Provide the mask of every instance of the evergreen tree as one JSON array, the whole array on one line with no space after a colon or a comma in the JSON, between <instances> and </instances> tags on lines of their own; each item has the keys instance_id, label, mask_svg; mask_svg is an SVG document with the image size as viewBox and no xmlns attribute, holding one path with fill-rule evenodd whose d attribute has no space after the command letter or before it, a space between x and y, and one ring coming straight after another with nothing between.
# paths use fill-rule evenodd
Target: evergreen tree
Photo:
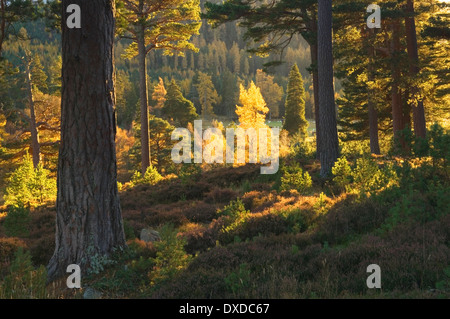
<instances>
[{"instance_id":1,"label":"evergreen tree","mask_svg":"<svg viewBox=\"0 0 450 319\"><path fill-rule=\"evenodd\" d=\"M13 1L7 0L0 0L0 59L2 56L2 52L3 46L9 36L18 37L17 28L15 28L15 23L25 21L36 17L36 8L31 0L17 0Z\"/></svg>"},{"instance_id":2,"label":"evergreen tree","mask_svg":"<svg viewBox=\"0 0 450 319\"><path fill-rule=\"evenodd\" d=\"M274 82L274 76L266 73L261 69L257 69L255 83L260 89L264 99L266 102L269 109L269 119L275 118L279 118L280 114L279 113L279 105L282 99L284 93L283 88Z\"/></svg>"},{"instance_id":3,"label":"evergreen tree","mask_svg":"<svg viewBox=\"0 0 450 319\"><path fill-rule=\"evenodd\" d=\"M175 128L174 126L170 125L170 123L162 119L155 116L150 116L149 124L150 130L150 137L152 157L152 166L156 167L160 173L169 167L172 162L171 155L171 150L175 142L171 140L171 136L172 132Z\"/></svg>"},{"instance_id":4,"label":"evergreen tree","mask_svg":"<svg viewBox=\"0 0 450 319\"><path fill-rule=\"evenodd\" d=\"M131 80L129 75L126 71L122 70L118 70L116 74L116 90L115 88L116 96L116 101L117 123L119 127L126 128L130 128L135 114L136 105L138 102L138 95L136 87Z\"/></svg>"},{"instance_id":5,"label":"evergreen tree","mask_svg":"<svg viewBox=\"0 0 450 319\"><path fill-rule=\"evenodd\" d=\"M213 109L214 105L220 103L220 98L213 84L211 76L202 72L198 72L198 82L195 86L198 93L199 102L201 106L201 111L202 119L212 119L215 115Z\"/></svg>"},{"instance_id":6,"label":"evergreen tree","mask_svg":"<svg viewBox=\"0 0 450 319\"><path fill-rule=\"evenodd\" d=\"M61 85L62 60L61 56L59 54L56 59L52 60L52 63L49 69L49 93L52 94L60 95Z\"/></svg>"},{"instance_id":7,"label":"evergreen tree","mask_svg":"<svg viewBox=\"0 0 450 319\"><path fill-rule=\"evenodd\" d=\"M174 125L183 127L187 127L188 123L196 119L198 115L195 110L193 103L185 98L175 80L172 80L167 89L166 100L164 103L162 110L162 114L171 121Z\"/></svg>"},{"instance_id":8,"label":"evergreen tree","mask_svg":"<svg viewBox=\"0 0 450 319\"><path fill-rule=\"evenodd\" d=\"M150 158L148 120L148 106L147 77L146 56L151 50L158 49L163 49L165 54L170 55L177 51L180 56L184 50L198 50L189 40L193 34L197 34L201 25L200 14L199 0L169 0L165 1L153 0L130 0L132 1L119 0L117 3L117 22L118 26L117 31L121 36L133 40L132 44L127 49L127 53L128 57L137 56L139 63L141 128L145 134L141 134L141 154L142 158L141 163L141 171L143 175L150 164Z\"/></svg>"},{"instance_id":9,"label":"evergreen tree","mask_svg":"<svg viewBox=\"0 0 450 319\"><path fill-rule=\"evenodd\" d=\"M234 74L227 70L220 75L220 84L219 88L220 92L219 93L221 97L220 110L222 111L218 114L227 116L229 118L235 118L235 107L238 102L239 95L239 91L238 76Z\"/></svg>"},{"instance_id":10,"label":"evergreen tree","mask_svg":"<svg viewBox=\"0 0 450 319\"><path fill-rule=\"evenodd\" d=\"M285 107L285 119L283 129L287 130L291 136L297 133L300 133L302 137L306 138L307 134L308 122L305 117L305 93L302 76L296 64L294 64L290 71L287 92Z\"/></svg>"},{"instance_id":11,"label":"evergreen tree","mask_svg":"<svg viewBox=\"0 0 450 319\"><path fill-rule=\"evenodd\" d=\"M48 88L47 81L48 77L46 73L44 72L44 68L42 65L41 60L38 54L34 54L34 55L31 59L31 73L33 88L37 88L38 89L42 92L46 93L48 92Z\"/></svg>"}]
</instances>

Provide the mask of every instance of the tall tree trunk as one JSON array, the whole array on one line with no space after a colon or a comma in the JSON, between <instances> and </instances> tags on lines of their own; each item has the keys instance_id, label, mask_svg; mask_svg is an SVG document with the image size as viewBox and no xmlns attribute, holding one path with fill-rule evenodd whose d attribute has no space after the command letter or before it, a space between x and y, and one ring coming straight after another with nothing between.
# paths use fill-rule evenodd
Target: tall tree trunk
<instances>
[{"instance_id":1,"label":"tall tree trunk","mask_svg":"<svg viewBox=\"0 0 450 319\"><path fill-rule=\"evenodd\" d=\"M38 167L40 160L40 150L39 137L36 122L35 110L33 94L32 86L31 69L30 71L31 57L26 55L24 59L25 62L26 78L28 101L30 112L30 122L29 124L31 136L31 144L33 164L34 168Z\"/></svg>"},{"instance_id":2,"label":"tall tree trunk","mask_svg":"<svg viewBox=\"0 0 450 319\"><path fill-rule=\"evenodd\" d=\"M320 133L321 129L320 122L319 99L319 80L317 66L318 55L318 51L317 44L312 44L314 45L310 45L311 57L311 61L313 65L313 71L312 75L313 81L314 108L315 123L316 131L316 158L320 160L320 155L321 135Z\"/></svg>"},{"instance_id":3,"label":"tall tree trunk","mask_svg":"<svg viewBox=\"0 0 450 319\"><path fill-rule=\"evenodd\" d=\"M392 80L391 97L392 113L394 140L399 144L403 150L406 146L404 139L400 135L400 131L405 128L404 121L401 93L399 88L400 78L400 68L397 62L399 58L400 48L399 23L393 20L392 25L391 52L391 56L393 60L391 63L392 71Z\"/></svg>"},{"instance_id":4,"label":"tall tree trunk","mask_svg":"<svg viewBox=\"0 0 450 319\"><path fill-rule=\"evenodd\" d=\"M146 171L150 164L150 157L149 134L149 127L148 104L148 100L146 72L146 55L145 40L144 29L143 25L139 31L138 38L138 53L139 67L140 89L140 107L141 139L141 169L143 175Z\"/></svg>"},{"instance_id":5,"label":"tall tree trunk","mask_svg":"<svg viewBox=\"0 0 450 319\"><path fill-rule=\"evenodd\" d=\"M62 57L63 63L62 76L61 143L59 151L56 229L56 248L48 266L48 272L50 281L65 274L69 264L79 264L84 274L98 257L109 256L115 247L126 246L117 185L117 169L115 147L115 135L116 131L114 106L115 102L113 52L115 24L114 13L115 9L114 0L62 0ZM71 4L78 4L81 8L82 29L68 29L65 22L67 18L66 7Z\"/></svg>"},{"instance_id":6,"label":"tall tree trunk","mask_svg":"<svg viewBox=\"0 0 450 319\"><path fill-rule=\"evenodd\" d=\"M405 18L406 37L408 57L409 59L409 68L411 78L416 78L420 70L419 67L419 63L417 39L415 23L414 12L414 0L407 0L405 10L407 14ZM419 99L418 101L411 106L413 111L413 115L414 131L416 137L425 138L426 134L426 127L425 114L424 109L423 100ZM416 97L419 91L417 86L411 86L411 94Z\"/></svg>"},{"instance_id":7,"label":"tall tree trunk","mask_svg":"<svg viewBox=\"0 0 450 319\"><path fill-rule=\"evenodd\" d=\"M335 102L333 79L333 66L332 43L332 0L318 0L318 66L319 88L319 109L321 130L320 155L321 168L320 175L324 177L328 176L339 155L339 146L337 130L337 124Z\"/></svg>"},{"instance_id":8,"label":"tall tree trunk","mask_svg":"<svg viewBox=\"0 0 450 319\"><path fill-rule=\"evenodd\" d=\"M378 133L378 112L376 108L375 99L373 89L369 88L368 95L368 110L369 126L370 148L372 154L380 154L379 140ZM374 47L371 42L368 46L369 63L368 64L368 81L374 81L374 65L375 51ZM374 29L369 29L369 35L373 41Z\"/></svg>"},{"instance_id":9,"label":"tall tree trunk","mask_svg":"<svg viewBox=\"0 0 450 319\"><path fill-rule=\"evenodd\" d=\"M303 10L303 18L308 22L305 22L313 37L306 37L308 43L310 47L310 56L312 68L313 89L314 101L314 113L316 133L316 158L320 160L320 156L321 134L320 135L321 128L320 123L319 100L319 81L317 65L318 65L318 56L317 33L317 18L315 13L312 13L310 18L306 10Z\"/></svg>"}]
</instances>

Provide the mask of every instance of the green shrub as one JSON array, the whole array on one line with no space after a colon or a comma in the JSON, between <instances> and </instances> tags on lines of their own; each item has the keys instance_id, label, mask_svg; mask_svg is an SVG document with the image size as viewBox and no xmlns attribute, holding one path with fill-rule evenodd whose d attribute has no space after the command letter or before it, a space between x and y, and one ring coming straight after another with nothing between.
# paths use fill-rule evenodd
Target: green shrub
<instances>
[{"instance_id":1,"label":"green shrub","mask_svg":"<svg viewBox=\"0 0 450 319\"><path fill-rule=\"evenodd\" d=\"M284 166L282 169L283 173L281 177L281 185L280 190L282 191L287 190L294 189L300 192L303 192L309 189L312 185L312 181L311 177L307 171L304 172L301 167L297 164L290 166Z\"/></svg>"},{"instance_id":2,"label":"green shrub","mask_svg":"<svg viewBox=\"0 0 450 319\"><path fill-rule=\"evenodd\" d=\"M310 159L314 158L315 156L315 151L316 153L315 147L312 143L304 141L303 139L299 140L298 136L296 134L292 139L293 141L297 141L291 144L290 148L290 152L295 160Z\"/></svg>"},{"instance_id":3,"label":"green shrub","mask_svg":"<svg viewBox=\"0 0 450 319\"><path fill-rule=\"evenodd\" d=\"M441 280L436 283L436 288L440 290L441 291L445 291L450 292L450 266L449 266L443 270L444 275L444 279Z\"/></svg>"},{"instance_id":4,"label":"green shrub","mask_svg":"<svg viewBox=\"0 0 450 319\"><path fill-rule=\"evenodd\" d=\"M29 210L21 205L17 206L10 206L8 212L7 216L5 217L4 224L6 235L9 237L26 237L29 235L31 218Z\"/></svg>"},{"instance_id":5,"label":"green shrub","mask_svg":"<svg viewBox=\"0 0 450 319\"><path fill-rule=\"evenodd\" d=\"M31 260L31 256L28 252L24 252L22 246L16 252L14 261L11 264L9 273L5 278L0 288L0 298L9 299L42 299L46 297L46 285L47 275L45 267L41 266L36 270L33 268Z\"/></svg>"},{"instance_id":6,"label":"green shrub","mask_svg":"<svg viewBox=\"0 0 450 319\"><path fill-rule=\"evenodd\" d=\"M222 216L224 220L224 224L222 232L227 233L231 232L247 221L250 215L250 211L246 210L244 205L239 197L236 201L231 201L229 205L225 206L222 210L218 211L219 216Z\"/></svg>"},{"instance_id":7,"label":"green shrub","mask_svg":"<svg viewBox=\"0 0 450 319\"><path fill-rule=\"evenodd\" d=\"M427 134L428 144L429 142L430 155L433 159L433 164L436 165L438 161L442 161L443 168L446 170L449 162L450 162L450 131L448 130L444 132L444 130L441 126L437 124L433 124L430 128Z\"/></svg>"},{"instance_id":8,"label":"green shrub","mask_svg":"<svg viewBox=\"0 0 450 319\"><path fill-rule=\"evenodd\" d=\"M142 172L136 171L133 175L131 181L133 185L144 184L154 185L159 182L162 178L162 177L154 166L149 166L146 171L143 177L141 173Z\"/></svg>"},{"instance_id":9,"label":"green shrub","mask_svg":"<svg viewBox=\"0 0 450 319\"><path fill-rule=\"evenodd\" d=\"M346 157L349 158L355 158L370 154L370 144L369 140L350 140L339 144L342 146L340 153L341 155Z\"/></svg>"},{"instance_id":10,"label":"green shrub","mask_svg":"<svg viewBox=\"0 0 450 319\"><path fill-rule=\"evenodd\" d=\"M42 164L39 164L37 168L34 168L32 160L28 154L24 158L23 162L12 174L7 181L6 193L4 197L5 203L7 205L29 204L33 206L36 206L50 200L54 200L56 197L56 179L49 177L50 172L43 168Z\"/></svg>"},{"instance_id":11,"label":"green shrub","mask_svg":"<svg viewBox=\"0 0 450 319\"><path fill-rule=\"evenodd\" d=\"M125 236L126 239L129 240L135 239L136 237L135 233L133 228L127 220L124 220L123 223L124 230Z\"/></svg>"},{"instance_id":12,"label":"green shrub","mask_svg":"<svg viewBox=\"0 0 450 319\"><path fill-rule=\"evenodd\" d=\"M347 191L352 180L352 171L350 166L345 156L338 158L332 169L332 174L334 175L333 180L334 183L338 186L340 190L344 190Z\"/></svg>"},{"instance_id":13,"label":"green shrub","mask_svg":"<svg viewBox=\"0 0 450 319\"><path fill-rule=\"evenodd\" d=\"M353 188L359 191L360 194L364 194L368 192L373 192L381 190L386 187L390 186L397 183L397 176L394 170L392 165L387 165L382 169L379 168L377 163L373 160L364 156L363 158L358 158L356 162L356 166L352 172L353 182Z\"/></svg>"},{"instance_id":14,"label":"green shrub","mask_svg":"<svg viewBox=\"0 0 450 319\"><path fill-rule=\"evenodd\" d=\"M251 277L252 275L248 266L246 263L240 265L238 270L230 274L224 279L228 289L232 292L234 298L239 298L244 297L245 292L247 291L250 285L251 281Z\"/></svg>"},{"instance_id":15,"label":"green shrub","mask_svg":"<svg viewBox=\"0 0 450 319\"><path fill-rule=\"evenodd\" d=\"M8 237L10 238L0 238L0 263L3 262L8 262L13 259L16 252L21 246L22 248L26 247L26 245L23 241L17 238L13 237Z\"/></svg>"},{"instance_id":16,"label":"green shrub","mask_svg":"<svg viewBox=\"0 0 450 319\"><path fill-rule=\"evenodd\" d=\"M154 266L152 270L149 274L151 284L157 286L166 281L172 279L182 270L186 268L191 261L192 257L185 252L184 247L186 243L185 239L177 235L177 232L170 223L160 228L161 242L155 242L154 245L157 250L156 257L154 260Z\"/></svg>"},{"instance_id":17,"label":"green shrub","mask_svg":"<svg viewBox=\"0 0 450 319\"><path fill-rule=\"evenodd\" d=\"M180 178L183 184L188 184L186 183L198 181L202 171L200 165L194 164L182 164L181 168L178 174L179 178Z\"/></svg>"},{"instance_id":18,"label":"green shrub","mask_svg":"<svg viewBox=\"0 0 450 319\"><path fill-rule=\"evenodd\" d=\"M304 214L302 210L300 209L292 209L294 210L284 211L280 212L281 216L285 218L290 231L296 233L302 232L302 231L306 230L307 227Z\"/></svg>"}]
</instances>

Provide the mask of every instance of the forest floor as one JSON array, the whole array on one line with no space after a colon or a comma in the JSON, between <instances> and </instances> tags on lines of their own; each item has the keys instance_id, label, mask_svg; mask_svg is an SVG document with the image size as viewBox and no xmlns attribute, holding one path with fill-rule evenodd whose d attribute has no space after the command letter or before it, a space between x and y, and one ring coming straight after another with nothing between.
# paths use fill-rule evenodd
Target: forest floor
<instances>
[{"instance_id":1,"label":"forest floor","mask_svg":"<svg viewBox=\"0 0 450 319\"><path fill-rule=\"evenodd\" d=\"M260 175L259 165L216 168L182 180L177 178L163 180L156 185L140 185L124 189L120 194L128 249L99 262L99 266L82 279L82 290L67 290L64 279L47 287L46 296L50 298L82 298L86 288L90 287L101 293L103 298L450 298L450 214L448 194L449 186L448 175L427 165L406 168L398 173L399 183L371 193L361 191L363 185L356 185L347 191L341 191L318 177L319 163L313 158L300 163L312 176L313 186L306 191L280 190L280 174L268 176ZM4 218L0 217L0 278L7 276L15 246L22 246L29 250L34 266L46 265L54 250L55 208L51 205L32 210L28 235L17 238L9 238L5 235ZM366 282L370 274L366 268L372 264L379 265L381 270L381 289L369 289ZM138 238L143 228L157 230L161 236L161 241L146 243Z\"/></svg>"}]
</instances>

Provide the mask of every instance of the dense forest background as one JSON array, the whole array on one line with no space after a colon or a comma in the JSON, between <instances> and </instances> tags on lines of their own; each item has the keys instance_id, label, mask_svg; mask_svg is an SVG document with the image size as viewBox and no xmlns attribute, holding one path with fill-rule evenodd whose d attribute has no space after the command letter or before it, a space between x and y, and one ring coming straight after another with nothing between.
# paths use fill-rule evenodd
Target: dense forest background
<instances>
[{"instance_id":1,"label":"dense forest background","mask_svg":"<svg viewBox=\"0 0 450 319\"><path fill-rule=\"evenodd\" d=\"M150 107L158 106L159 100L151 99L161 77L166 88L172 79L176 80L184 96L193 102L198 114L202 114L196 86L198 82L198 72L209 74L220 101L215 104L213 110L218 119L227 123L238 120L235 111L239 98L239 83L246 85L253 81L261 88L269 108L268 119L281 120L284 116L284 108L289 71L293 64L298 65L303 78L305 90L305 116L312 121L314 117L311 77L308 71L311 62L308 46L299 35L294 36L291 43L282 54L274 54L268 57L252 56L246 51L249 47L243 36L244 30L238 26L238 22L230 22L213 29L204 19L199 34L192 37L192 42L200 52L187 51L183 57L165 55L163 50L151 51L148 56L147 70L149 103ZM3 55L9 63L10 73L5 73L2 79L6 85L2 87L0 100L3 112L8 118L6 132L12 135L22 133L22 128L27 126L26 120L21 115L28 110L26 74L23 59L25 50L33 58L32 70L40 96L37 103L38 115L53 122L54 126L42 128L43 156L44 167L56 170L57 144L58 133L51 129L58 126L61 80L61 40L58 32L50 28L43 18L35 21L17 23L14 27L20 35L17 40L7 43ZM139 117L139 76L137 58L127 57L126 50L131 41L124 39L117 39L115 50L116 82L116 107L119 138L129 135L133 136L132 123ZM26 151L26 146L29 141L26 133L10 147L17 148L10 164L21 160ZM280 66L272 69L270 75L263 72L264 64L281 58L285 62ZM13 167L7 165L2 167L2 176ZM202 8L205 1L201 0Z\"/></svg>"}]
</instances>

